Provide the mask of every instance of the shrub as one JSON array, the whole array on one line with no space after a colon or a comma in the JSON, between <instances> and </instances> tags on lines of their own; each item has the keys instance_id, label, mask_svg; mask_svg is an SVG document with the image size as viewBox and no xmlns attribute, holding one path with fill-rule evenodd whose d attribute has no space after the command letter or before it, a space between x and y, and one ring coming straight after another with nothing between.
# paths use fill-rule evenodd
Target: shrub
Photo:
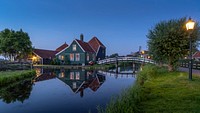
<instances>
[{"instance_id":1,"label":"shrub","mask_svg":"<svg viewBox=\"0 0 200 113\"><path fill-rule=\"evenodd\" d=\"M163 73L164 73L168 72L167 68L163 67L155 66L157 65L148 64L146 65L141 69L143 70L139 72L137 78L138 76L137 80L137 84L138 83L141 85L143 85L145 81L154 77L161 75Z\"/></svg>"}]
</instances>

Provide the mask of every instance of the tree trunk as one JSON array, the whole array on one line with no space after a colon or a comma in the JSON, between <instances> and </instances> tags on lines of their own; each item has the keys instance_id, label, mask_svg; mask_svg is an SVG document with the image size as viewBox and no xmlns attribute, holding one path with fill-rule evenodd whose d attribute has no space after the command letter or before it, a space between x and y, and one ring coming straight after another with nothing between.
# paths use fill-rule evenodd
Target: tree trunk
<instances>
[{"instance_id":1,"label":"tree trunk","mask_svg":"<svg viewBox=\"0 0 200 113\"><path fill-rule=\"evenodd\" d=\"M159 62L159 67L162 67L163 65L163 64L160 60Z\"/></svg>"},{"instance_id":2,"label":"tree trunk","mask_svg":"<svg viewBox=\"0 0 200 113\"><path fill-rule=\"evenodd\" d=\"M169 57L168 66L168 71L173 71L173 68L172 57Z\"/></svg>"}]
</instances>

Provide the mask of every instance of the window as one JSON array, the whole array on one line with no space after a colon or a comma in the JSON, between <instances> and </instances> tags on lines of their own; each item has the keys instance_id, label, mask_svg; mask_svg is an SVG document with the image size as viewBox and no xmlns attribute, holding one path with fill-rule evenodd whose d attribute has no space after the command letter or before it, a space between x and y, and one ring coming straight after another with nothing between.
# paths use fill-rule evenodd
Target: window
<instances>
[{"instance_id":1,"label":"window","mask_svg":"<svg viewBox=\"0 0 200 113\"><path fill-rule=\"evenodd\" d=\"M80 54L78 53L76 53L76 61L80 61Z\"/></svg>"},{"instance_id":2,"label":"window","mask_svg":"<svg viewBox=\"0 0 200 113\"><path fill-rule=\"evenodd\" d=\"M70 54L70 61L74 61L74 54Z\"/></svg>"},{"instance_id":3,"label":"window","mask_svg":"<svg viewBox=\"0 0 200 113\"><path fill-rule=\"evenodd\" d=\"M89 54L87 54L87 61L89 61Z\"/></svg>"},{"instance_id":4,"label":"window","mask_svg":"<svg viewBox=\"0 0 200 113\"><path fill-rule=\"evenodd\" d=\"M93 61L97 60L96 59L95 54L93 54Z\"/></svg>"},{"instance_id":5,"label":"window","mask_svg":"<svg viewBox=\"0 0 200 113\"><path fill-rule=\"evenodd\" d=\"M73 87L72 85L73 89L78 88L76 86L76 82L73 82Z\"/></svg>"},{"instance_id":6,"label":"window","mask_svg":"<svg viewBox=\"0 0 200 113\"><path fill-rule=\"evenodd\" d=\"M80 73L78 72L76 72L76 80L79 80L80 78Z\"/></svg>"},{"instance_id":7,"label":"window","mask_svg":"<svg viewBox=\"0 0 200 113\"><path fill-rule=\"evenodd\" d=\"M72 46L72 50L75 51L76 51L76 44L73 44Z\"/></svg>"},{"instance_id":8,"label":"window","mask_svg":"<svg viewBox=\"0 0 200 113\"><path fill-rule=\"evenodd\" d=\"M65 76L64 72L61 72L60 74L60 78L64 78Z\"/></svg>"},{"instance_id":9,"label":"window","mask_svg":"<svg viewBox=\"0 0 200 113\"><path fill-rule=\"evenodd\" d=\"M59 55L59 58L60 60L64 60L64 56L63 55Z\"/></svg>"},{"instance_id":10,"label":"window","mask_svg":"<svg viewBox=\"0 0 200 113\"><path fill-rule=\"evenodd\" d=\"M61 56L61 59L64 60L64 56Z\"/></svg>"},{"instance_id":11,"label":"window","mask_svg":"<svg viewBox=\"0 0 200 113\"><path fill-rule=\"evenodd\" d=\"M73 80L74 78L74 72L70 72L70 80Z\"/></svg>"}]
</instances>

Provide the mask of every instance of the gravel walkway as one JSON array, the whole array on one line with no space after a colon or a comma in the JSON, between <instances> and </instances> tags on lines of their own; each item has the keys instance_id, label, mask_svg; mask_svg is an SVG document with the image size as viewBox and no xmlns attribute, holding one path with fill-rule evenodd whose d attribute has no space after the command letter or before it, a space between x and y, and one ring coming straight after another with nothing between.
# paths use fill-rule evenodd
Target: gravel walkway
<instances>
[{"instance_id":1,"label":"gravel walkway","mask_svg":"<svg viewBox=\"0 0 200 113\"><path fill-rule=\"evenodd\" d=\"M189 72L189 69L187 68L179 67L179 69L177 70L185 72ZM193 69L192 72L194 74L200 75L200 70Z\"/></svg>"}]
</instances>

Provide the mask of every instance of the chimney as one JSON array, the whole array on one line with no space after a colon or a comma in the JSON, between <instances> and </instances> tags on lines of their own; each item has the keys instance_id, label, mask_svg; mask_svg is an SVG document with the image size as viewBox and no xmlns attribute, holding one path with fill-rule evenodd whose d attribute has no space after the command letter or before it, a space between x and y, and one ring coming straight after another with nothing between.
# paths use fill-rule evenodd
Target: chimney
<instances>
[{"instance_id":1,"label":"chimney","mask_svg":"<svg viewBox=\"0 0 200 113\"><path fill-rule=\"evenodd\" d=\"M84 41L84 35L82 33L80 36L80 40L83 41Z\"/></svg>"}]
</instances>

